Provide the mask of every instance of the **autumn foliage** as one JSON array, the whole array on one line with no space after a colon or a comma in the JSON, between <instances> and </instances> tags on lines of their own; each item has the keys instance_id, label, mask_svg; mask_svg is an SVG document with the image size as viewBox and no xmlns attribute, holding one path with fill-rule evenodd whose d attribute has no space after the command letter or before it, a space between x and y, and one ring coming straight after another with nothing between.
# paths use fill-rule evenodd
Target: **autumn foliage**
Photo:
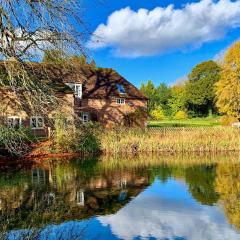
<instances>
[{"instance_id":1,"label":"autumn foliage","mask_svg":"<svg viewBox=\"0 0 240 240\"><path fill-rule=\"evenodd\" d=\"M218 108L221 113L235 117L240 119L240 40L231 46L226 53L223 64L221 74L220 80L216 84L216 92L217 100L216 104Z\"/></svg>"}]
</instances>

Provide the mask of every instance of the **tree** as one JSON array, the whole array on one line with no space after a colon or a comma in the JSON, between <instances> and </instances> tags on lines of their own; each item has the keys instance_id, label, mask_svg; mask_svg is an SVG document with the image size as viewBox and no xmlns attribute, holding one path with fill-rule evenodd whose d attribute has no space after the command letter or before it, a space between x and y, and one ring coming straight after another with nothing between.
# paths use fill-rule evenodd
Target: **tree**
<instances>
[{"instance_id":1,"label":"tree","mask_svg":"<svg viewBox=\"0 0 240 240\"><path fill-rule=\"evenodd\" d=\"M171 89L172 88L168 87L165 83L159 83L161 84L157 87L156 92L156 99L157 105L160 105L166 113L169 109L168 102L171 97L172 94ZM167 115L169 115L168 113Z\"/></svg>"},{"instance_id":2,"label":"tree","mask_svg":"<svg viewBox=\"0 0 240 240\"><path fill-rule=\"evenodd\" d=\"M161 107L164 111L168 110L168 101L171 96L171 88L169 88L165 83L161 83L157 88L154 84L150 79L146 84L142 83L140 87L140 91L144 94L149 98L148 111L149 112L150 112L158 107Z\"/></svg>"},{"instance_id":3,"label":"tree","mask_svg":"<svg viewBox=\"0 0 240 240\"><path fill-rule=\"evenodd\" d=\"M240 120L240 40L231 46L226 53L222 67L221 75L220 79L216 84L216 94L217 100L216 104L220 112L228 115L236 117Z\"/></svg>"},{"instance_id":4,"label":"tree","mask_svg":"<svg viewBox=\"0 0 240 240\"><path fill-rule=\"evenodd\" d=\"M64 63L65 58L64 53L60 50L45 50L44 53L43 59L42 61L46 63L51 63L55 64Z\"/></svg>"},{"instance_id":5,"label":"tree","mask_svg":"<svg viewBox=\"0 0 240 240\"><path fill-rule=\"evenodd\" d=\"M154 84L151 80L147 80L149 81L146 84L146 85L143 83L141 83L140 90L143 94L149 98L148 108L148 112L149 112L155 108L156 104L157 96L157 92Z\"/></svg>"},{"instance_id":6,"label":"tree","mask_svg":"<svg viewBox=\"0 0 240 240\"><path fill-rule=\"evenodd\" d=\"M38 105L40 110L43 101L49 101L52 92L45 90L49 89L33 75L34 70L25 62L38 59L41 54L47 50L52 50L56 53L61 51L67 54L74 50L74 52L83 52L83 40L86 29L81 18L81 6L80 1L73 0L65 1L50 0L46 1L40 0L13 0L9 1L2 1L0 9L0 54L2 59L12 61L4 61L5 68L8 78L0 78L0 84L9 86L14 91L19 93L19 89L32 100L27 103L29 107ZM52 100L56 100L53 95ZM18 81L15 80L17 76Z\"/></svg>"},{"instance_id":7,"label":"tree","mask_svg":"<svg viewBox=\"0 0 240 240\"><path fill-rule=\"evenodd\" d=\"M189 80L186 84L186 100L189 111L193 111L199 115L207 115L211 112L215 111L215 93L214 88L215 84L220 78L220 72L221 68L214 61L210 60L210 61L203 62L195 66L192 71L188 76Z\"/></svg>"},{"instance_id":8,"label":"tree","mask_svg":"<svg viewBox=\"0 0 240 240\"><path fill-rule=\"evenodd\" d=\"M84 55L82 54L78 56L76 55L75 55L71 57L70 57L69 61L73 63L74 65L81 66L86 66L88 64L87 59L88 58Z\"/></svg>"},{"instance_id":9,"label":"tree","mask_svg":"<svg viewBox=\"0 0 240 240\"><path fill-rule=\"evenodd\" d=\"M96 63L94 59L92 59L89 65L90 65L91 68L96 69L97 67Z\"/></svg>"},{"instance_id":10,"label":"tree","mask_svg":"<svg viewBox=\"0 0 240 240\"><path fill-rule=\"evenodd\" d=\"M13 57L18 60L28 59L42 51L48 49L62 49L69 50L71 49L75 51L83 48L82 42L84 34L83 30L84 26L81 17L81 4L75 0L62 1L50 0L46 1L40 0L13 0L11 1L5 1L1 3L0 14L0 37L1 41L0 46L0 51L3 57L7 59Z\"/></svg>"},{"instance_id":11,"label":"tree","mask_svg":"<svg viewBox=\"0 0 240 240\"><path fill-rule=\"evenodd\" d=\"M1 1L0 12L0 57L4 60L1 64L0 68L0 85L13 91L20 102L34 114L45 115L50 106L54 108L62 105L52 88L48 84L51 80L48 74L48 69L44 69L44 64L41 65L41 72L45 77L44 81L40 81L36 69L36 65L28 62L39 60L41 55L47 50L53 50L54 53L63 52L67 55L74 51L79 53L84 52L83 42L85 34L88 32L81 18L81 1L71 0L66 1L52 0L9 0L7 1ZM0 121L0 128L4 126Z\"/></svg>"},{"instance_id":12,"label":"tree","mask_svg":"<svg viewBox=\"0 0 240 240\"><path fill-rule=\"evenodd\" d=\"M186 109L186 99L185 95L186 95L185 91L185 87L184 85L180 86L182 85L178 86L173 86L171 90L171 97L168 101L168 105L171 110L171 115L175 116L175 114L179 111L185 111Z\"/></svg>"}]
</instances>

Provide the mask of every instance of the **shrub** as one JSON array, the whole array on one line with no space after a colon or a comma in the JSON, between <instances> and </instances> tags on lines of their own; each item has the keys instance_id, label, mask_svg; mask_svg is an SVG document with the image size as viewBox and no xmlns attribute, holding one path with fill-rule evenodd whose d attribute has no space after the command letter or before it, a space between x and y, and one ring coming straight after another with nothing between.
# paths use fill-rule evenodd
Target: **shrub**
<instances>
[{"instance_id":1,"label":"shrub","mask_svg":"<svg viewBox=\"0 0 240 240\"><path fill-rule=\"evenodd\" d=\"M174 119L179 120L183 120L188 118L188 116L186 112L182 110L179 111L175 114Z\"/></svg>"},{"instance_id":2,"label":"shrub","mask_svg":"<svg viewBox=\"0 0 240 240\"><path fill-rule=\"evenodd\" d=\"M150 114L152 118L152 119L157 120L163 120L165 117L163 109L160 107L158 107L156 108L150 112Z\"/></svg>"},{"instance_id":3,"label":"shrub","mask_svg":"<svg viewBox=\"0 0 240 240\"><path fill-rule=\"evenodd\" d=\"M54 135L52 140L53 144L52 148L56 152L82 152L86 153L93 152L91 153L98 152L100 149L100 143L98 139L98 125L91 123L92 122L85 124L79 123L76 128L73 123L69 122L69 124L66 120L63 115L58 115L58 116L55 120L55 130Z\"/></svg>"},{"instance_id":4,"label":"shrub","mask_svg":"<svg viewBox=\"0 0 240 240\"><path fill-rule=\"evenodd\" d=\"M100 151L100 141L98 136L99 134L99 125L90 122L86 124L83 124L77 128L75 135L74 142L74 147L76 152L95 153Z\"/></svg>"},{"instance_id":5,"label":"shrub","mask_svg":"<svg viewBox=\"0 0 240 240\"><path fill-rule=\"evenodd\" d=\"M235 122L238 122L238 119L232 116L226 115L225 115L221 117L220 120L221 125L225 125L226 126L230 125Z\"/></svg>"}]
</instances>

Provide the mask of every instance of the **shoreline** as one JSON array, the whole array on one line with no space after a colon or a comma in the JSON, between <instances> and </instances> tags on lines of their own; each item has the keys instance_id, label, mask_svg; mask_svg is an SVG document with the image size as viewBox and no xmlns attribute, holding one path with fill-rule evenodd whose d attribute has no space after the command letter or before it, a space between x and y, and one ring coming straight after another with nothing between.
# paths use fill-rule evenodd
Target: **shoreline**
<instances>
[{"instance_id":1,"label":"shoreline","mask_svg":"<svg viewBox=\"0 0 240 240\"><path fill-rule=\"evenodd\" d=\"M110 152L88 153L89 154L83 153L43 153L33 154L31 153L24 156L19 157L5 156L1 156L0 154L0 165L6 163L14 163L12 162L24 163L29 161L29 163L44 163L44 161L49 160L65 160L67 161L73 159L80 158L85 159L83 158L94 157L116 157L116 156L128 158L131 157L151 155L158 155L159 157L178 156L197 156L201 157L202 156L206 157L206 155L211 156L234 155L240 153L240 150L223 150L221 151L156 151L134 152L136 153L130 152L117 152L108 153Z\"/></svg>"}]
</instances>

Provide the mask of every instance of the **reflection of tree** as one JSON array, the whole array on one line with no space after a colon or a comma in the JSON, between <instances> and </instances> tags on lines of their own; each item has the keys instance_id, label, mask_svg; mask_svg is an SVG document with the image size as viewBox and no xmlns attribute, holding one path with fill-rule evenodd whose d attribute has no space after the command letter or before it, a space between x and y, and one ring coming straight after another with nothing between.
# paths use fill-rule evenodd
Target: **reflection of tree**
<instances>
[{"instance_id":1,"label":"reflection of tree","mask_svg":"<svg viewBox=\"0 0 240 240\"><path fill-rule=\"evenodd\" d=\"M217 201L219 197L215 190L214 185L216 172L215 174L215 166L209 165L211 166L199 165L201 166L196 166L190 167L186 169L185 177L186 181L189 185L189 190L192 194L193 197L198 201L203 204L210 205L212 205L217 202Z\"/></svg>"},{"instance_id":2,"label":"reflection of tree","mask_svg":"<svg viewBox=\"0 0 240 240\"><path fill-rule=\"evenodd\" d=\"M187 166L182 166L174 165L172 166L164 164L157 167L152 167L149 171L151 181L152 183L157 176L163 184L171 177L184 179L189 185L189 190L194 198L201 203L208 205L212 205L217 202L218 198L218 194L216 192L214 187L215 177L215 166L201 165L197 165L189 167Z\"/></svg>"},{"instance_id":3,"label":"reflection of tree","mask_svg":"<svg viewBox=\"0 0 240 240\"><path fill-rule=\"evenodd\" d=\"M159 167L152 167L150 170L149 168L150 179L151 184L155 179L157 176L163 184L164 183L165 183L172 174L172 167L170 167L164 164L165 165L161 165L161 167L157 166Z\"/></svg>"},{"instance_id":4,"label":"reflection of tree","mask_svg":"<svg viewBox=\"0 0 240 240\"><path fill-rule=\"evenodd\" d=\"M238 163L228 163L224 162L224 164L219 164L217 168L216 186L216 190L218 191L220 195L220 199L223 203L225 210L225 212L231 224L233 224L238 228L240 229L240 164Z\"/></svg>"}]
</instances>

